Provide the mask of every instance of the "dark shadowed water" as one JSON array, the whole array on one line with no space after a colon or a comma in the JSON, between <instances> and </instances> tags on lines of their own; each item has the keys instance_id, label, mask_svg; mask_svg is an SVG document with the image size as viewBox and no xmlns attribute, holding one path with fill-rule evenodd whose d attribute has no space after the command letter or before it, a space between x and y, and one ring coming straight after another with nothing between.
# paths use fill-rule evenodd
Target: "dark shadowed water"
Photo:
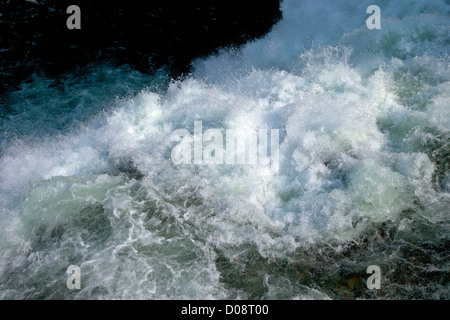
<instances>
[{"instance_id":1,"label":"dark shadowed water","mask_svg":"<svg viewBox=\"0 0 450 320\"><path fill-rule=\"evenodd\" d=\"M373 299L449 299L450 101L450 6L447 0L378 1L382 14L381 30L368 30L366 9L372 1L284 1L281 6L283 17L268 34L237 49L223 49L219 53L192 61L192 72L180 80L173 80L165 68L149 75L132 67L95 63L86 68L54 77L35 75L5 96L0 125L1 143L0 174L0 297L16 299L111 299ZM176 165L171 161L172 132L183 127L192 132L194 121L203 121L203 130L210 128L280 129L280 169L276 172L254 165ZM68 265L81 267L82 290L69 291L66 286ZM382 270L381 290L368 290L366 268L377 264Z\"/></svg>"}]
</instances>

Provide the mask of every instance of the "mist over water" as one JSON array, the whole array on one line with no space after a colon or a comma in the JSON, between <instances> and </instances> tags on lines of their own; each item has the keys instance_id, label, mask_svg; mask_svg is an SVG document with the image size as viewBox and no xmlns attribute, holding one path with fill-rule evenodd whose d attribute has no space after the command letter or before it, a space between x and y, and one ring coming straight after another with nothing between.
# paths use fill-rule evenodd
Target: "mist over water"
<instances>
[{"instance_id":1,"label":"mist over water","mask_svg":"<svg viewBox=\"0 0 450 320\"><path fill-rule=\"evenodd\" d=\"M216 55L193 61L193 72L182 80L170 80L162 69L151 77L125 67L91 66L85 74L72 73L56 80L37 76L8 96L0 121L0 299L339 299L380 298L449 299L450 109L450 4L446 1L378 1L382 19L380 31L366 28L366 9L373 1L283 1L283 19L264 37L236 49L224 49ZM171 132L184 127L192 133L194 121L203 121L203 130L214 128L280 129L280 169L275 173L258 165L175 165L171 160ZM382 270L382 289L373 291L366 288L366 267L377 264ZM81 266L82 290L67 290L67 266Z\"/></svg>"}]
</instances>

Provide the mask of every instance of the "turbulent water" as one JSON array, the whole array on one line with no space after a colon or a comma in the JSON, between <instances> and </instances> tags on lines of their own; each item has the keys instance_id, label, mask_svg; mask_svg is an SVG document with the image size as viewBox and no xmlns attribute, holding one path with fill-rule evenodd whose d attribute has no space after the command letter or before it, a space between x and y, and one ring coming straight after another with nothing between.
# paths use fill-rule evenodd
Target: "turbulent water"
<instances>
[{"instance_id":1,"label":"turbulent water","mask_svg":"<svg viewBox=\"0 0 450 320\"><path fill-rule=\"evenodd\" d=\"M374 1L283 1L283 18L266 36L233 50L223 50L217 55L193 61L193 73L178 81L168 79L163 69L150 77L126 67L91 66L87 71L53 79L37 76L6 97L1 115L0 204L0 299L368 299L377 298L450 299L450 219L449 215L450 195L450 2L441 0L403 1L376 1L381 9L381 30L368 30L366 9ZM171 161L172 132L183 127L193 132L194 121L202 121L204 128L280 129L280 167L278 173L253 165L176 165ZM368 290L366 268L371 265L379 265L382 271L381 290ZM81 267L81 290L67 290L67 266L74 265Z\"/></svg>"}]
</instances>

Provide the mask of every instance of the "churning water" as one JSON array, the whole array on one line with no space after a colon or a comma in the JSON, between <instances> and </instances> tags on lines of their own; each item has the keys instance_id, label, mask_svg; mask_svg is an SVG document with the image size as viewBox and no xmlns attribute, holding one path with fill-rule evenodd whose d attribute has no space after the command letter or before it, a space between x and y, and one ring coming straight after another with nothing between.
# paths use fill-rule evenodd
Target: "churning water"
<instances>
[{"instance_id":1,"label":"churning water","mask_svg":"<svg viewBox=\"0 0 450 320\"><path fill-rule=\"evenodd\" d=\"M399 1L376 1L381 9L381 30L368 30L366 9L373 1L283 1L283 19L263 38L249 43L237 50L222 50L219 54L193 62L194 72L181 81L169 80L163 70L151 77L125 67L92 66L87 73L72 73L56 80L37 76L7 97L0 124L0 298L27 299L77 298L100 299L236 299L449 298L450 202L450 3L444 0ZM204 128L280 129L280 166L277 173L253 165L175 165L171 160L171 132L182 127L192 132L194 121L202 121ZM380 291L366 289L367 266L379 265L383 273ZM81 290L66 289L66 269L70 264L81 267Z\"/></svg>"}]
</instances>

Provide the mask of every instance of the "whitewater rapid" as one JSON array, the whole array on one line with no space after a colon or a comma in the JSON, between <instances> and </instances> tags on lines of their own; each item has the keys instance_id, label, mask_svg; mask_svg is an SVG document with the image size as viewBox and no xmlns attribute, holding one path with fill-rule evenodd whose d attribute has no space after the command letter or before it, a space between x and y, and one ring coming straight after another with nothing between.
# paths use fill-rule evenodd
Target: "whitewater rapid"
<instances>
[{"instance_id":1,"label":"whitewater rapid","mask_svg":"<svg viewBox=\"0 0 450 320\"><path fill-rule=\"evenodd\" d=\"M266 36L237 49L222 49L218 54L193 61L193 72L182 80L168 80L163 70L151 77L124 67L93 66L83 75L65 75L55 87L52 80L38 75L9 96L9 108L14 111L0 120L0 298L183 299L449 298L448 273L450 175L449 171L450 113L450 6L447 1L376 1L381 9L382 29L368 30L366 9L374 1L283 1L283 18ZM193 133L194 121L202 121L204 128L280 129L280 169L276 173L254 165L175 165L170 159L173 130L184 128ZM380 265L383 271L383 290L378 294L366 289L360 279L368 265ZM65 284L67 266L81 266L82 290L70 292Z\"/></svg>"}]
</instances>

